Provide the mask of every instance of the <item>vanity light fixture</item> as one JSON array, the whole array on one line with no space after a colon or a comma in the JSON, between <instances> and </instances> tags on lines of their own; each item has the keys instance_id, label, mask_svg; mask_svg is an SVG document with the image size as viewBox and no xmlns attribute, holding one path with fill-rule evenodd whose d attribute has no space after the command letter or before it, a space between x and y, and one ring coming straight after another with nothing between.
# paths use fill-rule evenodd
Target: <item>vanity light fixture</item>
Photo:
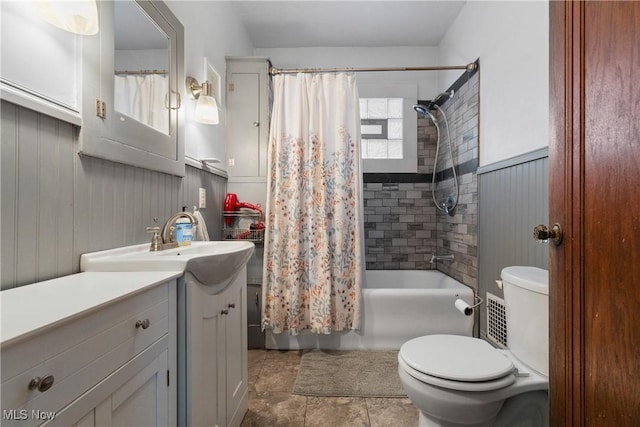
<instances>
[{"instance_id":1,"label":"vanity light fixture","mask_svg":"<svg viewBox=\"0 0 640 427\"><path fill-rule=\"evenodd\" d=\"M216 101L212 94L212 86L208 81L204 81L201 85L194 77L187 77L186 84L189 93L197 100L195 110L195 120L204 124L219 124L219 119L218 106Z\"/></svg>"},{"instance_id":2,"label":"vanity light fixture","mask_svg":"<svg viewBox=\"0 0 640 427\"><path fill-rule=\"evenodd\" d=\"M77 0L73 1L65 0L37 0L37 7L40 18L57 27L69 32L81 35L93 35L98 33L99 26L98 19L97 5L95 0Z\"/></svg>"}]
</instances>

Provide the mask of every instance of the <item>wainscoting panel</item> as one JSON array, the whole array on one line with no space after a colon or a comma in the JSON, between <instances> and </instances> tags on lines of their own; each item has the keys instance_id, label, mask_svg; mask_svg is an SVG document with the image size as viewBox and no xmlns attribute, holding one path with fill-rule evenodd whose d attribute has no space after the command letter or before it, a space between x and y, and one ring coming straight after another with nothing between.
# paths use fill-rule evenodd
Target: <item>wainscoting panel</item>
<instances>
[{"instance_id":1,"label":"wainscoting panel","mask_svg":"<svg viewBox=\"0 0 640 427\"><path fill-rule=\"evenodd\" d=\"M185 178L178 177L77 154L77 129L72 125L12 104L2 100L1 109L1 277L1 290L79 272L79 260L82 253L135 244L150 242L151 238L144 228L154 225L153 218L158 216L158 223L161 227L168 217L185 206L191 211L198 202L198 191L201 187L207 190L207 207L202 209L211 239L221 239L223 201L227 179L187 165Z\"/></svg>"},{"instance_id":2,"label":"wainscoting panel","mask_svg":"<svg viewBox=\"0 0 640 427\"><path fill-rule=\"evenodd\" d=\"M181 178L143 169L86 156L80 156L77 166L77 197L75 243L76 264L73 269L79 270L79 256L83 253L150 241L150 235L145 231L145 227L154 225L153 218L158 216L158 225L162 226L167 218L180 209L180 200Z\"/></svg>"},{"instance_id":3,"label":"wainscoting panel","mask_svg":"<svg viewBox=\"0 0 640 427\"><path fill-rule=\"evenodd\" d=\"M535 242L532 237L532 231L535 225L548 223L548 160L546 156L533 160L478 174L479 198L479 295L484 298L487 291L503 298L503 293L494 281L500 279L501 270L505 267L514 265L533 266L548 269L548 244ZM484 306L481 311L480 331L486 332L486 316Z\"/></svg>"},{"instance_id":4,"label":"wainscoting panel","mask_svg":"<svg viewBox=\"0 0 640 427\"><path fill-rule=\"evenodd\" d=\"M75 138L75 131L72 125L2 101L1 114L1 169L2 173L1 186L1 276L2 290L18 283L28 283L71 273L74 264L73 255L74 179L73 146Z\"/></svg>"}]
</instances>

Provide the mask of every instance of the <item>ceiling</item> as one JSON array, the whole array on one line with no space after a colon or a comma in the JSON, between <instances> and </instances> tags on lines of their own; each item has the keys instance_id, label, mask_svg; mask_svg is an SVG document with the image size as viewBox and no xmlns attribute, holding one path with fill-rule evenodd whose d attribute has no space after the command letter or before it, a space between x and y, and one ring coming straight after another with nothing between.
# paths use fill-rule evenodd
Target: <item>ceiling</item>
<instances>
[{"instance_id":1,"label":"ceiling","mask_svg":"<svg viewBox=\"0 0 640 427\"><path fill-rule=\"evenodd\" d=\"M465 1L414 0L360 1L356 0L328 1L299 0L295 1L256 1L234 0L232 5L256 48L334 47L432 46L437 46L463 7Z\"/></svg>"}]
</instances>

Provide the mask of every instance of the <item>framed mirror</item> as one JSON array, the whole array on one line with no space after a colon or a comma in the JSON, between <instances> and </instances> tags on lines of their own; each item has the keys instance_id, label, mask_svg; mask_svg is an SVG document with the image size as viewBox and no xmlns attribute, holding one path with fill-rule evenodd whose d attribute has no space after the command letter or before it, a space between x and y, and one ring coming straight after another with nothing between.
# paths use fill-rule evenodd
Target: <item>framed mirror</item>
<instances>
[{"instance_id":1,"label":"framed mirror","mask_svg":"<svg viewBox=\"0 0 640 427\"><path fill-rule=\"evenodd\" d=\"M159 1L120 0L99 2L100 37L84 42L83 87L83 124L80 137L80 153L184 177L184 146L178 125L179 109L181 102L179 90L183 81L183 27L167 6Z\"/></svg>"},{"instance_id":2,"label":"framed mirror","mask_svg":"<svg viewBox=\"0 0 640 427\"><path fill-rule=\"evenodd\" d=\"M168 37L145 13L134 1L116 1L114 5L114 50L114 108L116 112L125 115L165 134L169 135L170 109L168 103L169 97L170 41Z\"/></svg>"}]
</instances>

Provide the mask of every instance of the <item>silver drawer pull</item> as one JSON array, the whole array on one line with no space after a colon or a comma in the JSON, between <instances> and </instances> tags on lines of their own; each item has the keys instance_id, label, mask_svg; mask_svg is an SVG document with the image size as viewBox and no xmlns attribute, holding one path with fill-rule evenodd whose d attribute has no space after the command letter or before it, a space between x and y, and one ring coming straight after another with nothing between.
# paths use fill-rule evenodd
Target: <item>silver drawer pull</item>
<instances>
[{"instance_id":1,"label":"silver drawer pull","mask_svg":"<svg viewBox=\"0 0 640 427\"><path fill-rule=\"evenodd\" d=\"M29 390L33 390L36 389L41 392L45 392L53 386L54 382L54 375L48 375L44 377L36 377L31 380L28 385Z\"/></svg>"},{"instance_id":2,"label":"silver drawer pull","mask_svg":"<svg viewBox=\"0 0 640 427\"><path fill-rule=\"evenodd\" d=\"M142 320L138 320L135 325L136 329L141 328L144 330L145 330L150 326L150 322L149 319L146 319Z\"/></svg>"}]
</instances>

